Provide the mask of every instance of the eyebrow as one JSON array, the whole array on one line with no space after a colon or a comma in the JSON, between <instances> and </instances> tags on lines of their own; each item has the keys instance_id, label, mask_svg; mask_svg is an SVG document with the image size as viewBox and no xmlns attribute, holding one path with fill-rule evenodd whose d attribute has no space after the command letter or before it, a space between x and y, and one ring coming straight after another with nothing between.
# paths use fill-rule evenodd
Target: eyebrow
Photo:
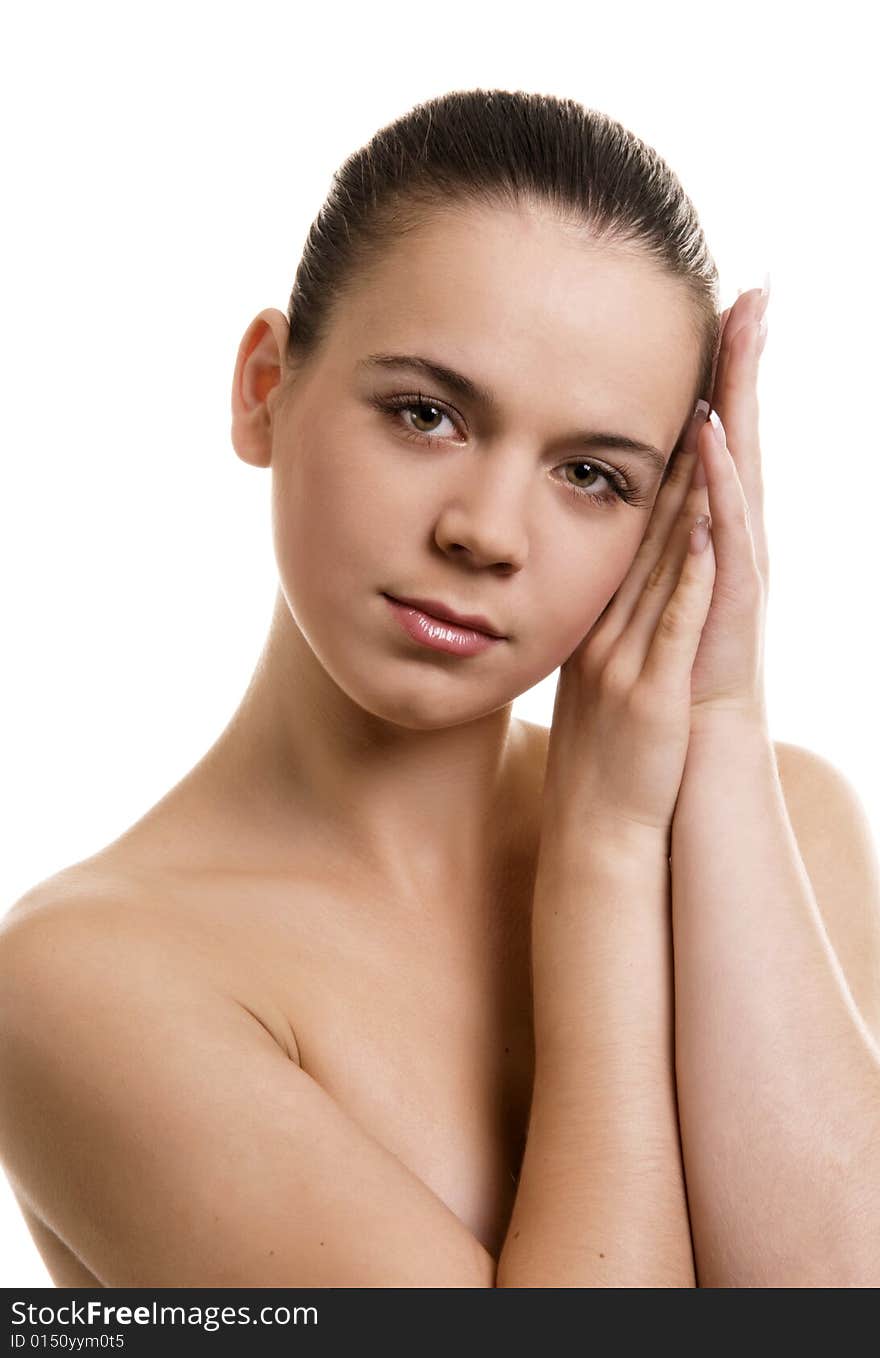
<instances>
[{"instance_id":1,"label":"eyebrow","mask_svg":"<svg viewBox=\"0 0 880 1358\"><path fill-rule=\"evenodd\" d=\"M497 410L497 401L490 390L448 366L420 355L387 353L373 353L358 361L357 368L410 368L418 371L453 390L463 398L492 411ZM666 470L667 457L659 448L622 434L603 431L588 430L577 432L565 442L573 441L587 451L610 448L639 455L654 465L661 473Z\"/></svg>"}]
</instances>

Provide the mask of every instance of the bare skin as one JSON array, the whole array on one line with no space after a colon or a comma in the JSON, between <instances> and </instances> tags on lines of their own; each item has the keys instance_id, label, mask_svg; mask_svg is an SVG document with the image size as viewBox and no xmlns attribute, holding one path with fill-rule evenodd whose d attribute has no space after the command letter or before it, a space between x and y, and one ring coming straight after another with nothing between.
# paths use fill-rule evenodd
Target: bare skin
<instances>
[{"instance_id":1,"label":"bare skin","mask_svg":"<svg viewBox=\"0 0 880 1358\"><path fill-rule=\"evenodd\" d=\"M498 927L447 940L441 957L436 934L422 943L419 932L374 933L359 913L383 898L366 892L356 863L329 878L326 859L304 844L300 882L251 870L237 874L226 861L229 842L216 818L217 788L209 755L132 829L97 855L65 871L19 902L9 916L53 908L66 894L69 908L103 894L143 917L191 967L193 977L222 975L231 992L259 1018L291 1061L302 1064L365 1129L387 1146L447 1204L496 1258L509 1222L526 1134L534 1066L527 929ZM853 967L846 923L847 879L828 850L823 786L800 776L799 748L777 744L776 751L787 802L813 880L821 890L829 932L843 960ZM538 809L549 732L544 727L520 723L523 762L517 780L524 852L510 858L513 902L526 917L534 874ZM104 1285L43 1221L22 1190L16 1199L48 1271L58 1288L86 1288Z\"/></svg>"},{"instance_id":2,"label":"bare skin","mask_svg":"<svg viewBox=\"0 0 880 1358\"><path fill-rule=\"evenodd\" d=\"M545 216L522 213L445 220L396 248L368 290L354 296L333 328L320 364L293 382L286 363L287 318L272 308L256 317L241 340L233 384L233 444L242 460L273 472L273 520L280 586L270 634L240 706L208 754L157 805L108 848L36 888L10 912L18 918L109 903L205 981L253 1014L280 1049L444 1202L493 1257L507 1230L526 1133L533 1068L528 932L548 731L511 718L511 702L562 663L589 629L626 573L647 524L662 469L608 447L580 452L572 432L592 428L627 435L671 454L691 413L697 360L687 304L675 284L634 259L585 249ZM380 592L437 596L461 611L485 613L508 639L479 657L440 656L405 638ZM498 407L489 411L413 370L363 372L357 365L366 355L387 351L428 354L493 389ZM59 1286L102 1285L45 1225L23 1191L18 1200ZM608 491L601 468L626 469L640 502L599 504L569 491L564 469L585 460L595 469L589 492ZM372 396L420 392L429 408L388 417L369 403ZM405 433L426 424L433 446L414 445ZM463 416L458 430L437 402Z\"/></svg>"},{"instance_id":3,"label":"bare skin","mask_svg":"<svg viewBox=\"0 0 880 1358\"><path fill-rule=\"evenodd\" d=\"M231 993L259 1017L291 1060L299 1062L357 1121L404 1161L462 1220L493 1255L498 1252L510 1214L525 1137L533 1067L527 923L536 845L539 764L546 751L546 729L516 722L517 766L511 773L508 805L521 830L517 847L499 857L495 890L459 902L463 914L453 931L446 915L422 917L419 902L392 899L387 886L304 833L276 847L298 853L302 871L294 875L232 865L226 824L218 819L214 759L209 757L123 838L63 876L73 903L100 892L125 893L124 907L142 913L176 951L185 950L195 974L222 976ZM38 1247L58 1286L100 1286L81 1263L18 1197ZM26 909L57 901L61 882L54 880ZM495 904L501 894L510 908L505 914Z\"/></svg>"}]
</instances>

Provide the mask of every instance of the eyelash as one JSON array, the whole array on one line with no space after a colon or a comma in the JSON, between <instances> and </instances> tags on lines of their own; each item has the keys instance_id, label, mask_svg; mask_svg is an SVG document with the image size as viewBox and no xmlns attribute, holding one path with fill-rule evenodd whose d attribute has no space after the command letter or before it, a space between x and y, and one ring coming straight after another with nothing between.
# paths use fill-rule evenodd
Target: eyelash
<instances>
[{"instance_id":1,"label":"eyelash","mask_svg":"<svg viewBox=\"0 0 880 1358\"><path fill-rule=\"evenodd\" d=\"M601 507L613 507L616 501L637 505L651 504L651 495L642 495L637 487L631 487L623 477L612 469L585 459L578 459L562 465L567 466L587 466L607 480L613 489L598 495L568 482L562 482L564 488L580 501L587 500ZM456 416L449 407L434 398L418 393L372 398L371 403L381 411L393 418L402 410L411 410L427 406L436 409L457 425ZM404 436L415 442L430 445L443 440L410 428L404 430Z\"/></svg>"}]
</instances>

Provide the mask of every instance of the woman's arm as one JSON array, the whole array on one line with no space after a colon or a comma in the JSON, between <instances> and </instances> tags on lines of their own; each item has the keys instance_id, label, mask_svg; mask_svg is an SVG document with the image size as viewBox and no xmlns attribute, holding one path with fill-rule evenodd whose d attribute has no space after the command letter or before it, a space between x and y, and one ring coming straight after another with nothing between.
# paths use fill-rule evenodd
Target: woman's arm
<instances>
[{"instance_id":1,"label":"woman's arm","mask_svg":"<svg viewBox=\"0 0 880 1358\"><path fill-rule=\"evenodd\" d=\"M672 884L675 963L676 1065L681 1133L699 1286L877 1285L880 1236L880 1055L853 1001L829 941L789 819L766 721L763 663L769 556L764 517L757 383L766 333L767 288L740 296L726 319L713 386L712 425L702 431L700 474L713 524L717 568L712 601L692 670L691 734L672 830Z\"/></svg>"},{"instance_id":2,"label":"woman's arm","mask_svg":"<svg viewBox=\"0 0 880 1358\"><path fill-rule=\"evenodd\" d=\"M772 742L763 723L735 713L717 712L694 722L672 832L672 892L675 969L676 1070L683 1151L699 1286L880 1286L880 1053L856 1008L827 934L787 813Z\"/></svg>"},{"instance_id":3,"label":"woman's arm","mask_svg":"<svg viewBox=\"0 0 880 1358\"><path fill-rule=\"evenodd\" d=\"M398 1157L368 1134L279 1044L245 1004L229 993L223 979L168 945L167 934L118 902L51 900L26 919L4 920L0 938L0 1163L22 1197L105 1287L477 1287L494 1287L495 1260L455 1214Z\"/></svg>"},{"instance_id":4,"label":"woman's arm","mask_svg":"<svg viewBox=\"0 0 880 1358\"><path fill-rule=\"evenodd\" d=\"M516 1201L498 1264L496 1286L694 1287L695 1277L681 1160L674 1076L669 851L671 825L686 760L690 723L691 671L711 597L715 563L709 538L693 531L693 430L657 500L639 552L609 606L560 671L549 741L531 930L536 1072L530 1122Z\"/></svg>"},{"instance_id":5,"label":"woman's arm","mask_svg":"<svg viewBox=\"0 0 880 1358\"><path fill-rule=\"evenodd\" d=\"M496 1287L694 1287L695 1278L677 1122L673 1050L672 969L667 836L648 830L625 837L617 828L579 823L567 849L556 846L539 867L533 906L533 975L536 1052L535 1082L527 1143L512 1218L498 1264Z\"/></svg>"}]
</instances>

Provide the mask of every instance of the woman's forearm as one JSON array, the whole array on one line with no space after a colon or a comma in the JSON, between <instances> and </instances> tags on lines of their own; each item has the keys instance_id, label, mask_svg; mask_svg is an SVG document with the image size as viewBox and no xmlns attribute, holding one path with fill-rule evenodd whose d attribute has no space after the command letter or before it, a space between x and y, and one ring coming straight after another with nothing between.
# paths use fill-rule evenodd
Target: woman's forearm
<instances>
[{"instance_id":1,"label":"woman's forearm","mask_svg":"<svg viewBox=\"0 0 880 1358\"><path fill-rule=\"evenodd\" d=\"M665 839L652 835L643 842L615 840L582 825L566 847L542 843L533 904L532 963L535 1022L535 1080L528 1134L516 1200L497 1268L497 1287L694 1287L695 1277L678 1128L674 1074L669 863Z\"/></svg>"},{"instance_id":2,"label":"woman's forearm","mask_svg":"<svg viewBox=\"0 0 880 1358\"><path fill-rule=\"evenodd\" d=\"M853 1002L827 936L785 806L772 741L760 724L720 715L717 724L693 732L673 824L672 872L677 1080L682 1143L699 1286L835 1286L880 1284L880 1060Z\"/></svg>"}]
</instances>

